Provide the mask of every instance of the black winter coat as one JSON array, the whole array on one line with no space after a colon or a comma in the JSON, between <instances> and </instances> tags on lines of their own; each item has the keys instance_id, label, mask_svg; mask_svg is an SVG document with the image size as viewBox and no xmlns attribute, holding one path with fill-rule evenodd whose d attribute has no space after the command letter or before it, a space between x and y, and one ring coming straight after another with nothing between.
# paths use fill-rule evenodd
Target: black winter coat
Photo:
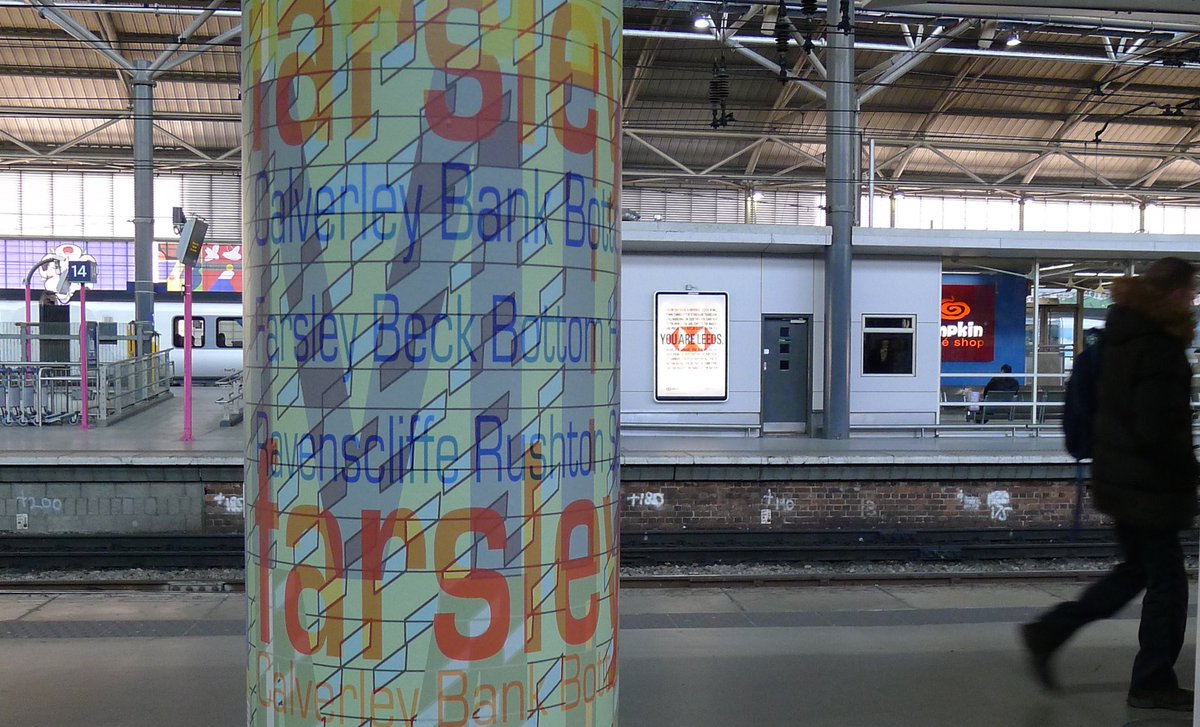
<instances>
[{"instance_id":1,"label":"black winter coat","mask_svg":"<svg viewBox=\"0 0 1200 727\"><path fill-rule=\"evenodd\" d=\"M1181 529L1189 527L1198 510L1196 487L1200 471L1193 448L1190 402L1191 369L1186 356L1193 326L1189 311L1171 308L1138 279L1123 279L1114 291L1115 305L1109 310L1105 330L1105 347L1100 371L1094 435L1093 494L1096 507L1124 526L1160 529Z\"/></svg>"}]
</instances>

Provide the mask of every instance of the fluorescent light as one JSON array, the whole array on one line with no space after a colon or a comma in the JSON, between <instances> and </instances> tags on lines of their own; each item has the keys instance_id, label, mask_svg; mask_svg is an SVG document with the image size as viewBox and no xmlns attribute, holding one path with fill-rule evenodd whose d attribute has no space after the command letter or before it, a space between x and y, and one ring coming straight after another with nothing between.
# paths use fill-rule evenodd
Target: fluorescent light
<instances>
[{"instance_id":1,"label":"fluorescent light","mask_svg":"<svg viewBox=\"0 0 1200 727\"><path fill-rule=\"evenodd\" d=\"M1073 263L1064 263L1040 268L1040 272L1045 273L1053 271L1060 270L1072 267L1076 264Z\"/></svg>"}]
</instances>

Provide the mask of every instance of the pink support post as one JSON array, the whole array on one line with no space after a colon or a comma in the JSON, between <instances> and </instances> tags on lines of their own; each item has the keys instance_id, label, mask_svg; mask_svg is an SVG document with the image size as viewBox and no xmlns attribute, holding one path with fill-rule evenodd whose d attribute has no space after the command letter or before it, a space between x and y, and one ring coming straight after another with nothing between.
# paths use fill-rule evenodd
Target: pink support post
<instances>
[{"instance_id":1,"label":"pink support post","mask_svg":"<svg viewBox=\"0 0 1200 727\"><path fill-rule=\"evenodd\" d=\"M25 321L26 325L24 333L24 345L25 363L30 363L32 358L31 323L31 312L32 308L31 299L31 284L27 278L24 292L25 296L24 300L25 304Z\"/></svg>"},{"instance_id":2,"label":"pink support post","mask_svg":"<svg viewBox=\"0 0 1200 727\"><path fill-rule=\"evenodd\" d=\"M183 269L184 285L184 328L183 379L184 391L183 414L183 435L180 441L187 442L193 441L192 430L192 379L191 354L193 333L192 328L192 267L184 265Z\"/></svg>"},{"instance_id":3,"label":"pink support post","mask_svg":"<svg viewBox=\"0 0 1200 727\"><path fill-rule=\"evenodd\" d=\"M81 429L85 430L89 429L88 401L89 397L88 380L88 346L86 304L86 285L80 285L80 355L81 377Z\"/></svg>"}]
</instances>

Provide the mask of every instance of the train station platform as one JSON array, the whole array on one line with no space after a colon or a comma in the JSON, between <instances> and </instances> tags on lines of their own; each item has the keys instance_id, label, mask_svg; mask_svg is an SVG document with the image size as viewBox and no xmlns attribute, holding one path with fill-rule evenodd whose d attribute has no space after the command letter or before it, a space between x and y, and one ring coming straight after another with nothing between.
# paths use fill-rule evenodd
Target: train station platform
<instances>
[{"instance_id":1,"label":"train station platform","mask_svg":"<svg viewBox=\"0 0 1200 727\"><path fill-rule=\"evenodd\" d=\"M981 463L1063 464L1073 462L1063 449L1062 438L1050 432L1039 436L1012 435L1013 429L1001 426L991 430L981 428L970 433L956 431L954 436L899 436L894 432L856 432L847 440L827 440L800 435L724 436L702 433L674 434L622 433L621 460L624 466L697 466L894 464ZM193 441L183 443L183 389L175 386L172 398L109 426L81 430L78 425L0 428L0 456L5 464L156 464L160 463L233 465L242 463L245 443L242 426L220 426L224 411L217 401L223 393L220 388L199 386L193 388Z\"/></svg>"},{"instance_id":2,"label":"train station platform","mask_svg":"<svg viewBox=\"0 0 1200 727\"><path fill-rule=\"evenodd\" d=\"M972 434L954 430L952 436L898 436L896 432L855 432L850 439L833 441L801 436L720 436L709 433L624 433L620 440L621 516L624 532L703 530L892 530L1007 527L1070 528L1078 498L1075 465L1053 430L1023 431L1002 427ZM5 427L0 435L0 530L28 529L31 533L241 532L245 505L242 489L245 442L244 426L222 426L221 388L194 388L193 441L183 442L182 393L145 411L107 427L83 430L76 426ZM320 457L333 456L332 468L322 459L321 468L337 472L337 448L321 446ZM1083 525L1102 525L1100 518L1089 511ZM17 515L27 515L28 523L16 523Z\"/></svg>"},{"instance_id":3,"label":"train station platform","mask_svg":"<svg viewBox=\"0 0 1200 727\"><path fill-rule=\"evenodd\" d=\"M1123 701L1137 641L1136 607L1086 629L1056 658L1062 691L1045 694L1031 677L1016 639L1017 625L1080 588L1076 583L932 586L891 582L873 587L622 589L619 723L634 727L1012 727L1179 726L1192 724L1191 715L1131 709ZM246 683L245 599L241 594L28 594L0 594L0 727L85 724L91 727L203 727L244 724ZM1184 684L1194 681L1195 618L1177 668Z\"/></svg>"}]
</instances>

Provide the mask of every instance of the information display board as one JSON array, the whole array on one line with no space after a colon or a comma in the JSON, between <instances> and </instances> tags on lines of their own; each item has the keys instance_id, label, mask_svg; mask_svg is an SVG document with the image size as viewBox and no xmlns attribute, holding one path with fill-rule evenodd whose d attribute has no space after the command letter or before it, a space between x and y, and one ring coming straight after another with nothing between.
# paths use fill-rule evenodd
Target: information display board
<instances>
[{"instance_id":1,"label":"information display board","mask_svg":"<svg viewBox=\"0 0 1200 727\"><path fill-rule=\"evenodd\" d=\"M727 399L727 383L728 295L724 292L656 292L655 298L654 333L654 393L656 401L723 401Z\"/></svg>"}]
</instances>

